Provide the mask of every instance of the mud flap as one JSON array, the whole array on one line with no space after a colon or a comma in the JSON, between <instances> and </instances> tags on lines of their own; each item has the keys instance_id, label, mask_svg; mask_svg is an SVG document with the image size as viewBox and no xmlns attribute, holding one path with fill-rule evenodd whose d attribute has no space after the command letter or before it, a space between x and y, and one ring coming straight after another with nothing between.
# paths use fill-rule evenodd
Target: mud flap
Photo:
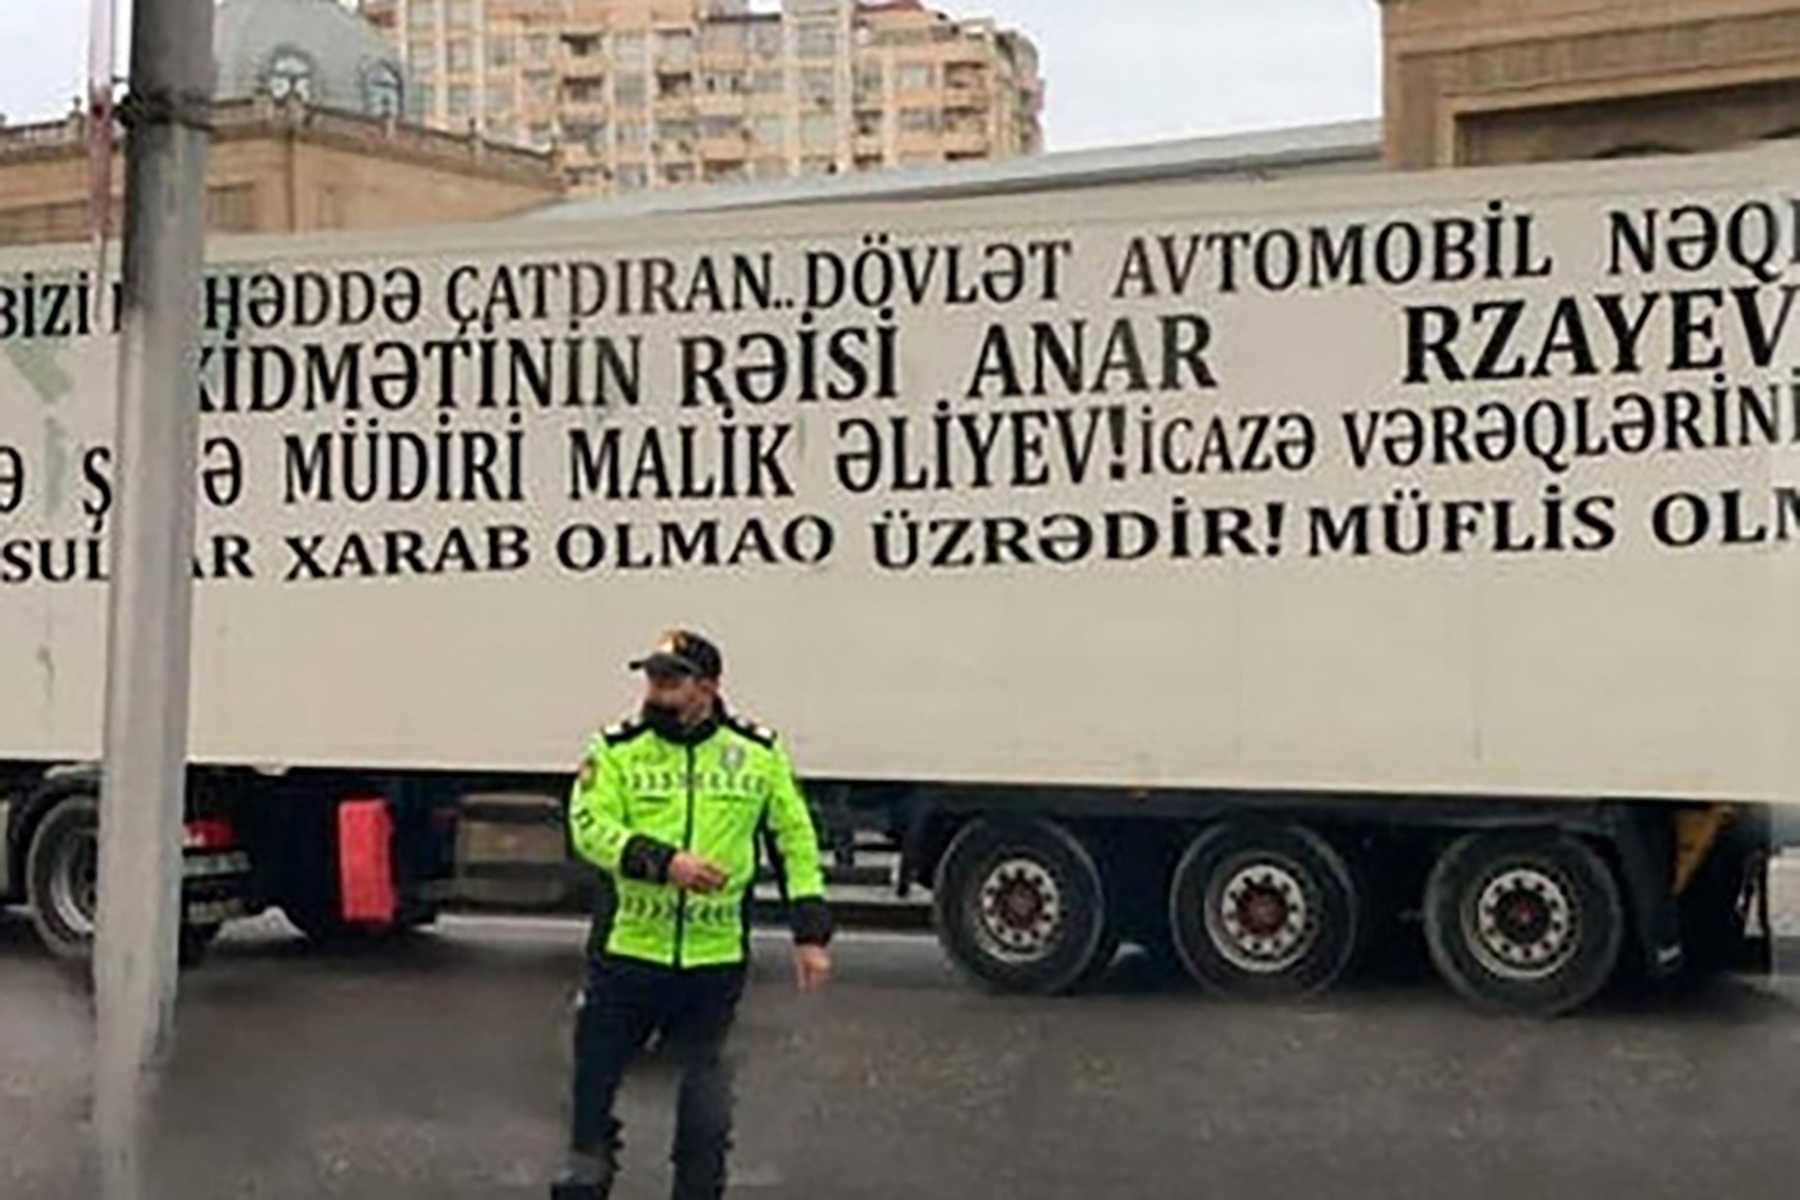
<instances>
[{"instance_id":1,"label":"mud flap","mask_svg":"<svg viewBox=\"0 0 1800 1200\"><path fill-rule=\"evenodd\" d=\"M1674 840L1667 813L1655 806L1620 804L1606 807L1603 820L1617 850L1628 910L1643 953L1643 969L1650 979L1664 979L1681 973L1685 960L1679 904L1674 892Z\"/></svg>"}]
</instances>

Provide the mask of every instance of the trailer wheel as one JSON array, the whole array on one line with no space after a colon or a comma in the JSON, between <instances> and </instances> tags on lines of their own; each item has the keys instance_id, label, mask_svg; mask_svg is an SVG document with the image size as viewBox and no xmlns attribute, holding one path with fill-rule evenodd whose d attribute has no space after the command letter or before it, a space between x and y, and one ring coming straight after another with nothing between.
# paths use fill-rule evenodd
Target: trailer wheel
<instances>
[{"instance_id":1,"label":"trailer wheel","mask_svg":"<svg viewBox=\"0 0 1800 1200\"><path fill-rule=\"evenodd\" d=\"M1354 959L1364 918L1361 893L1343 856L1325 839L1302 826L1233 820L1202 832L1178 863L1169 892L1169 922L1176 951L1189 974L1207 989L1233 997L1257 999L1292 998L1323 990L1341 977Z\"/></svg>"},{"instance_id":2,"label":"trailer wheel","mask_svg":"<svg viewBox=\"0 0 1800 1200\"><path fill-rule=\"evenodd\" d=\"M1109 939L1105 892L1098 866L1086 847L1062 826L1048 821L980 821L965 826L947 849L932 893L939 941L955 964L985 983L1004 990L1040 994L1062 993L1076 986L1093 967Z\"/></svg>"},{"instance_id":3,"label":"trailer wheel","mask_svg":"<svg viewBox=\"0 0 1800 1200\"><path fill-rule=\"evenodd\" d=\"M1479 1005L1550 1017L1582 1006L1607 983L1619 961L1626 925L1620 889L1610 869L1594 850L1578 839L1554 832L1516 831L1467 835L1450 846L1436 862L1428 879L1423 916L1431 957L1441 975L1461 994Z\"/></svg>"},{"instance_id":4,"label":"trailer wheel","mask_svg":"<svg viewBox=\"0 0 1800 1200\"><path fill-rule=\"evenodd\" d=\"M1122 939L1116 928L1109 922L1108 928L1104 931L1089 964L1072 986L1072 990L1083 990L1095 987L1103 981L1117 958L1122 945Z\"/></svg>"},{"instance_id":5,"label":"trailer wheel","mask_svg":"<svg viewBox=\"0 0 1800 1200\"><path fill-rule=\"evenodd\" d=\"M285 899L281 905L284 914L292 925L311 943L324 947L336 946L363 939L363 930L343 920L329 898L307 897Z\"/></svg>"},{"instance_id":6,"label":"trailer wheel","mask_svg":"<svg viewBox=\"0 0 1800 1200\"><path fill-rule=\"evenodd\" d=\"M80 959L90 955L97 917L98 857L98 800L91 794L76 794L58 801L40 821L33 834L26 862L27 895L34 925L41 941L57 958Z\"/></svg>"}]
</instances>

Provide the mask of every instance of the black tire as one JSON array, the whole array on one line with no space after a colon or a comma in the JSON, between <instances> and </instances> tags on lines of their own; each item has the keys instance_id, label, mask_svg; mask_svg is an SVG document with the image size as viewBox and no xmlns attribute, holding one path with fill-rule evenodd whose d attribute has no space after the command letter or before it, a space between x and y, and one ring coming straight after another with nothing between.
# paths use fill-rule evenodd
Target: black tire
<instances>
[{"instance_id":1,"label":"black tire","mask_svg":"<svg viewBox=\"0 0 1800 1200\"><path fill-rule=\"evenodd\" d=\"M41 818L33 833L26 861L27 898L38 937L53 955L68 960L86 959L91 953L97 912L98 860L98 800L93 794L74 794L60 800Z\"/></svg>"},{"instance_id":2,"label":"black tire","mask_svg":"<svg viewBox=\"0 0 1800 1200\"><path fill-rule=\"evenodd\" d=\"M1117 930L1109 924L1098 945L1088 966L1078 978L1071 990L1079 991L1094 988L1103 982L1117 958L1123 941Z\"/></svg>"},{"instance_id":3,"label":"black tire","mask_svg":"<svg viewBox=\"0 0 1800 1200\"><path fill-rule=\"evenodd\" d=\"M1290 999L1317 993L1339 980L1354 962L1367 919L1362 891L1345 859L1328 841L1302 826L1236 819L1210 828L1196 837L1178 864L1169 889L1168 917L1174 948L1189 975L1212 992L1243 999Z\"/></svg>"},{"instance_id":4,"label":"black tire","mask_svg":"<svg viewBox=\"0 0 1800 1200\"><path fill-rule=\"evenodd\" d=\"M292 925L311 943L321 946L337 946L363 940L366 935L362 929L342 920L329 900L309 897L285 900L281 906L284 914Z\"/></svg>"},{"instance_id":5,"label":"black tire","mask_svg":"<svg viewBox=\"0 0 1800 1200\"><path fill-rule=\"evenodd\" d=\"M1095 859L1077 838L1061 825L1043 820L1000 821L978 820L963 828L945 852L933 890L934 913L939 941L954 963L980 981L1001 990L1044 995L1063 993L1077 986L1091 970L1110 939L1105 889Z\"/></svg>"},{"instance_id":6,"label":"black tire","mask_svg":"<svg viewBox=\"0 0 1800 1200\"><path fill-rule=\"evenodd\" d=\"M1463 996L1481 1006L1546 1017L1568 1012L1586 1003L1608 983L1619 963L1627 922L1620 889L1609 867L1589 845L1571 836L1546 830L1470 834L1453 843L1437 860L1428 878L1423 915L1430 955L1440 974Z\"/></svg>"}]
</instances>

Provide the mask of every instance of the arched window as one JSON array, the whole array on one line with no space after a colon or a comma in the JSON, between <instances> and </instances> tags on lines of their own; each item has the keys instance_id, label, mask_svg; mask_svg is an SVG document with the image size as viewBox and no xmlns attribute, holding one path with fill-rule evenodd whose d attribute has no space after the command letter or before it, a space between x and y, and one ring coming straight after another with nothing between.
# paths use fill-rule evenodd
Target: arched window
<instances>
[{"instance_id":1,"label":"arched window","mask_svg":"<svg viewBox=\"0 0 1800 1200\"><path fill-rule=\"evenodd\" d=\"M404 114L405 89L401 69L395 62L381 61L369 67L364 74L365 102L367 110L372 115L383 118L398 118Z\"/></svg>"},{"instance_id":2,"label":"arched window","mask_svg":"<svg viewBox=\"0 0 1800 1200\"><path fill-rule=\"evenodd\" d=\"M276 49L271 56L264 83L269 94L278 101L292 99L311 104L315 97L316 67L310 56L298 49L284 46Z\"/></svg>"},{"instance_id":3,"label":"arched window","mask_svg":"<svg viewBox=\"0 0 1800 1200\"><path fill-rule=\"evenodd\" d=\"M1621 159L1686 154L1686 149L1661 143L1645 142L1637 142L1618 145L1592 155L1597 160Z\"/></svg>"}]
</instances>

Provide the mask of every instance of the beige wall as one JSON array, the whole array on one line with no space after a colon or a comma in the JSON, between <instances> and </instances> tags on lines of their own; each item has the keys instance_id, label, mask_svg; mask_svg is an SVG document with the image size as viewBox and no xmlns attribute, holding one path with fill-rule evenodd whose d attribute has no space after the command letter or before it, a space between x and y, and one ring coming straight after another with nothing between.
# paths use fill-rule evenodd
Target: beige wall
<instances>
[{"instance_id":1,"label":"beige wall","mask_svg":"<svg viewBox=\"0 0 1800 1200\"><path fill-rule=\"evenodd\" d=\"M1390 166L1410 168L1588 157L1646 147L1682 151L1714 149L1800 129L1800 1L1777 0L1386 0L1383 6L1385 153Z\"/></svg>"},{"instance_id":2,"label":"beige wall","mask_svg":"<svg viewBox=\"0 0 1800 1200\"><path fill-rule=\"evenodd\" d=\"M496 161L483 161L483 149L450 139L438 153L376 138L360 139L342 131L263 129L223 129L212 144L208 168L208 227L217 232L289 232L328 229L375 229L491 219L530 209L560 195L560 183L549 162L523 169L508 150L498 152ZM86 240L90 235L86 157L77 137L53 142L46 131L44 144L7 146L0 132L0 245ZM115 215L123 179L123 164L114 160Z\"/></svg>"}]
</instances>

